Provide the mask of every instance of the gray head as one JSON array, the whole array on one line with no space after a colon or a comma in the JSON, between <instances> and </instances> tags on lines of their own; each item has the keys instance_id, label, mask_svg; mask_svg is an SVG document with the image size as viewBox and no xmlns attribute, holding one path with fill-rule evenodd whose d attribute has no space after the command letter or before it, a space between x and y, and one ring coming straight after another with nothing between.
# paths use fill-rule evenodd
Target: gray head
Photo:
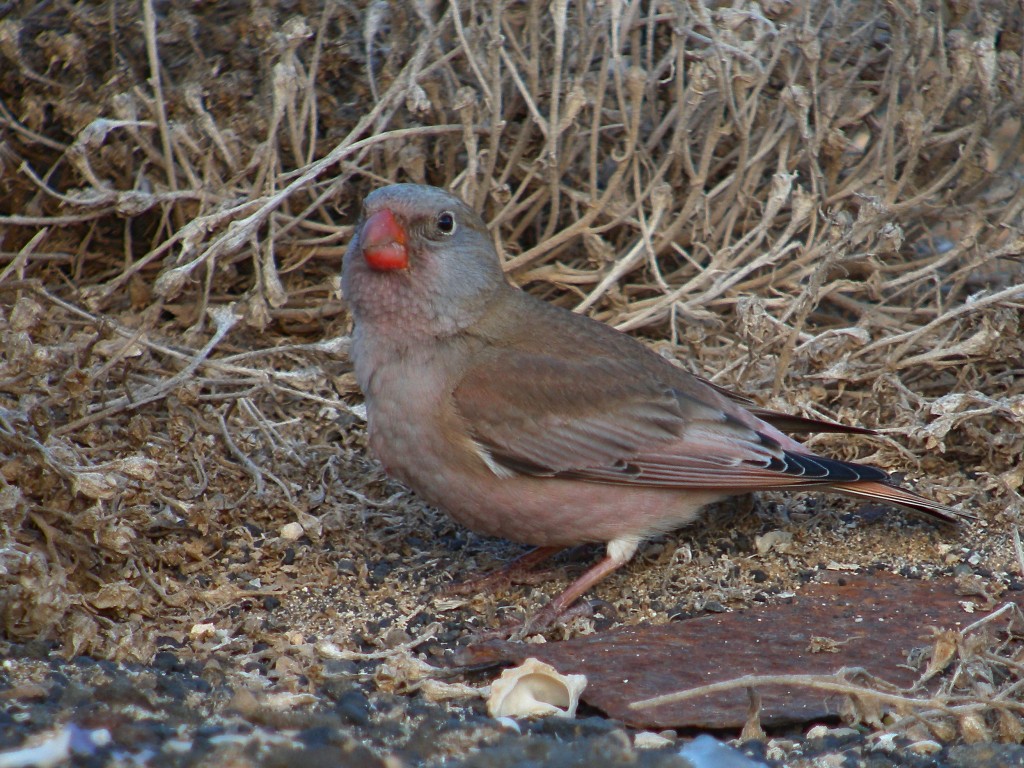
<instances>
[{"instance_id":1,"label":"gray head","mask_svg":"<svg viewBox=\"0 0 1024 768\"><path fill-rule=\"evenodd\" d=\"M399 183L376 190L365 199L361 216L343 261L343 292L357 323L371 325L383 332L415 336L452 334L472 323L483 313L496 291L509 289L486 228L480 216L456 196L436 187Z\"/></svg>"}]
</instances>

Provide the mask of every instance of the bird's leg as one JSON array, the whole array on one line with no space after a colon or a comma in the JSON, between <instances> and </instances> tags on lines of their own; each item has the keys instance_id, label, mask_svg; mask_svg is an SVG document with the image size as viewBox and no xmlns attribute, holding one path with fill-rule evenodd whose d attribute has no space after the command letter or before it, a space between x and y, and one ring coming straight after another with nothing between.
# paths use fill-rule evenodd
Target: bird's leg
<instances>
[{"instance_id":1,"label":"bird's leg","mask_svg":"<svg viewBox=\"0 0 1024 768\"><path fill-rule=\"evenodd\" d=\"M545 546L532 549L514 559L501 568L486 574L479 575L443 588L443 594L460 595L479 593L486 591L497 591L505 588L514 583L526 583L530 581L530 570L556 554L564 548L556 546Z\"/></svg>"},{"instance_id":2,"label":"bird's leg","mask_svg":"<svg viewBox=\"0 0 1024 768\"><path fill-rule=\"evenodd\" d=\"M474 635L474 643L478 645L497 639L519 639L544 630L559 622L574 618L579 615L590 615L591 604L574 605L578 598L603 579L629 561L635 552L639 541L639 537L608 542L606 556L569 585L562 593L532 617L523 622L512 621L504 623L499 628ZM471 582L476 586L479 582L502 574L504 570L524 563L535 565L556 552L558 547L541 547L518 558L501 571Z\"/></svg>"},{"instance_id":3,"label":"bird's leg","mask_svg":"<svg viewBox=\"0 0 1024 768\"><path fill-rule=\"evenodd\" d=\"M608 542L606 556L600 561L585 572L523 626L527 634L545 629L566 617L576 600L598 583L630 560L637 549L638 539L622 539Z\"/></svg>"}]
</instances>

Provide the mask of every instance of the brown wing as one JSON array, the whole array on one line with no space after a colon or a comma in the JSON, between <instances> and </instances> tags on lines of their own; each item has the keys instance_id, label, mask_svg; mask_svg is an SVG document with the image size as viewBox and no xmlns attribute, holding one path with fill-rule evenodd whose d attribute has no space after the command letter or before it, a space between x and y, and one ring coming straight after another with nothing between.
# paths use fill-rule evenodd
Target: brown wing
<instances>
[{"instance_id":1,"label":"brown wing","mask_svg":"<svg viewBox=\"0 0 1024 768\"><path fill-rule=\"evenodd\" d=\"M816 456L715 388L680 370L630 338L602 324L539 303L521 314L515 337L483 345L454 391L455 406L488 461L511 473L570 478L593 482L684 489L720 490L727 495L768 488L803 488L832 485L842 492L896 503L945 520L956 519L956 512L890 484L886 473L875 468ZM793 418L763 410L780 421ZM814 420L795 419L809 426Z\"/></svg>"},{"instance_id":2,"label":"brown wing","mask_svg":"<svg viewBox=\"0 0 1024 768\"><path fill-rule=\"evenodd\" d=\"M644 366L618 358L572 358L506 348L491 353L468 370L454 394L456 407L477 442L491 459L510 471L538 475L561 476L597 482L740 492L747 490L869 480L884 481L888 476L877 469L821 458L802 451L772 428L696 383L689 392L651 376ZM677 370L663 362L673 380Z\"/></svg>"}]
</instances>

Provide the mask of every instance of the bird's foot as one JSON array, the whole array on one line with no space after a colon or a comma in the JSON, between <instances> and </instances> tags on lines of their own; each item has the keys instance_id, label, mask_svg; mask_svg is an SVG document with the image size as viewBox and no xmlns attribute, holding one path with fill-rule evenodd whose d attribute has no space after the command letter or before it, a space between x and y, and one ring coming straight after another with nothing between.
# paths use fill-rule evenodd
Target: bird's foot
<instances>
[{"instance_id":1,"label":"bird's foot","mask_svg":"<svg viewBox=\"0 0 1024 768\"><path fill-rule=\"evenodd\" d=\"M518 642L530 636L544 633L561 625L566 625L577 619L593 617L597 611L606 616L610 615L615 616L616 612L612 605L603 600L578 601L564 608L556 598L531 616L524 619L515 618L504 621L496 628L473 633L469 647L482 647L497 641L507 641Z\"/></svg>"},{"instance_id":2,"label":"bird's foot","mask_svg":"<svg viewBox=\"0 0 1024 768\"><path fill-rule=\"evenodd\" d=\"M519 570L509 571L506 566L495 571L489 572L447 585L442 586L439 591L442 596L462 596L485 593L499 593L514 585L522 585L533 586L550 581L558 577L560 573L559 569L551 568L536 570Z\"/></svg>"},{"instance_id":3,"label":"bird's foot","mask_svg":"<svg viewBox=\"0 0 1024 768\"><path fill-rule=\"evenodd\" d=\"M594 614L594 605L589 601L579 601L568 606L562 607L557 599L550 603L524 622L516 633L518 639L531 635L541 633L557 625L566 623L578 618L591 618Z\"/></svg>"},{"instance_id":4,"label":"bird's foot","mask_svg":"<svg viewBox=\"0 0 1024 768\"><path fill-rule=\"evenodd\" d=\"M491 572L483 574L443 587L440 592L445 595L466 595L487 592L499 592L514 584L538 584L551 578L552 570L548 569L537 571L535 567L561 550L561 547L538 547L516 558L501 568Z\"/></svg>"}]
</instances>

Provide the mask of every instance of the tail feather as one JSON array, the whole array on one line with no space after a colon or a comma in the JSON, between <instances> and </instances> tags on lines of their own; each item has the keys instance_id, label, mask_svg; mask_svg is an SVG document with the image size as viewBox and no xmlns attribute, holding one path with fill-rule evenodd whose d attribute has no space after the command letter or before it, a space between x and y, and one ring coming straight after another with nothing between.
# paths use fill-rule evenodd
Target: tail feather
<instances>
[{"instance_id":1,"label":"tail feather","mask_svg":"<svg viewBox=\"0 0 1024 768\"><path fill-rule=\"evenodd\" d=\"M882 482L861 481L848 483L839 483L829 486L834 490L849 496L879 501L894 504L919 513L931 519L947 524L957 525L967 519L978 519L975 515L940 504L909 490Z\"/></svg>"},{"instance_id":2,"label":"tail feather","mask_svg":"<svg viewBox=\"0 0 1024 768\"><path fill-rule=\"evenodd\" d=\"M702 376L695 376L699 381L734 402L742 406L757 417L783 432L798 434L817 433L836 433L874 435L877 431L867 428L846 425L825 420L777 412L760 406L752 399L721 386Z\"/></svg>"},{"instance_id":3,"label":"tail feather","mask_svg":"<svg viewBox=\"0 0 1024 768\"><path fill-rule=\"evenodd\" d=\"M759 418L783 432L795 434L824 433L835 433L870 435L878 434L875 430L812 418L781 413L754 406L747 406L747 410Z\"/></svg>"}]
</instances>

